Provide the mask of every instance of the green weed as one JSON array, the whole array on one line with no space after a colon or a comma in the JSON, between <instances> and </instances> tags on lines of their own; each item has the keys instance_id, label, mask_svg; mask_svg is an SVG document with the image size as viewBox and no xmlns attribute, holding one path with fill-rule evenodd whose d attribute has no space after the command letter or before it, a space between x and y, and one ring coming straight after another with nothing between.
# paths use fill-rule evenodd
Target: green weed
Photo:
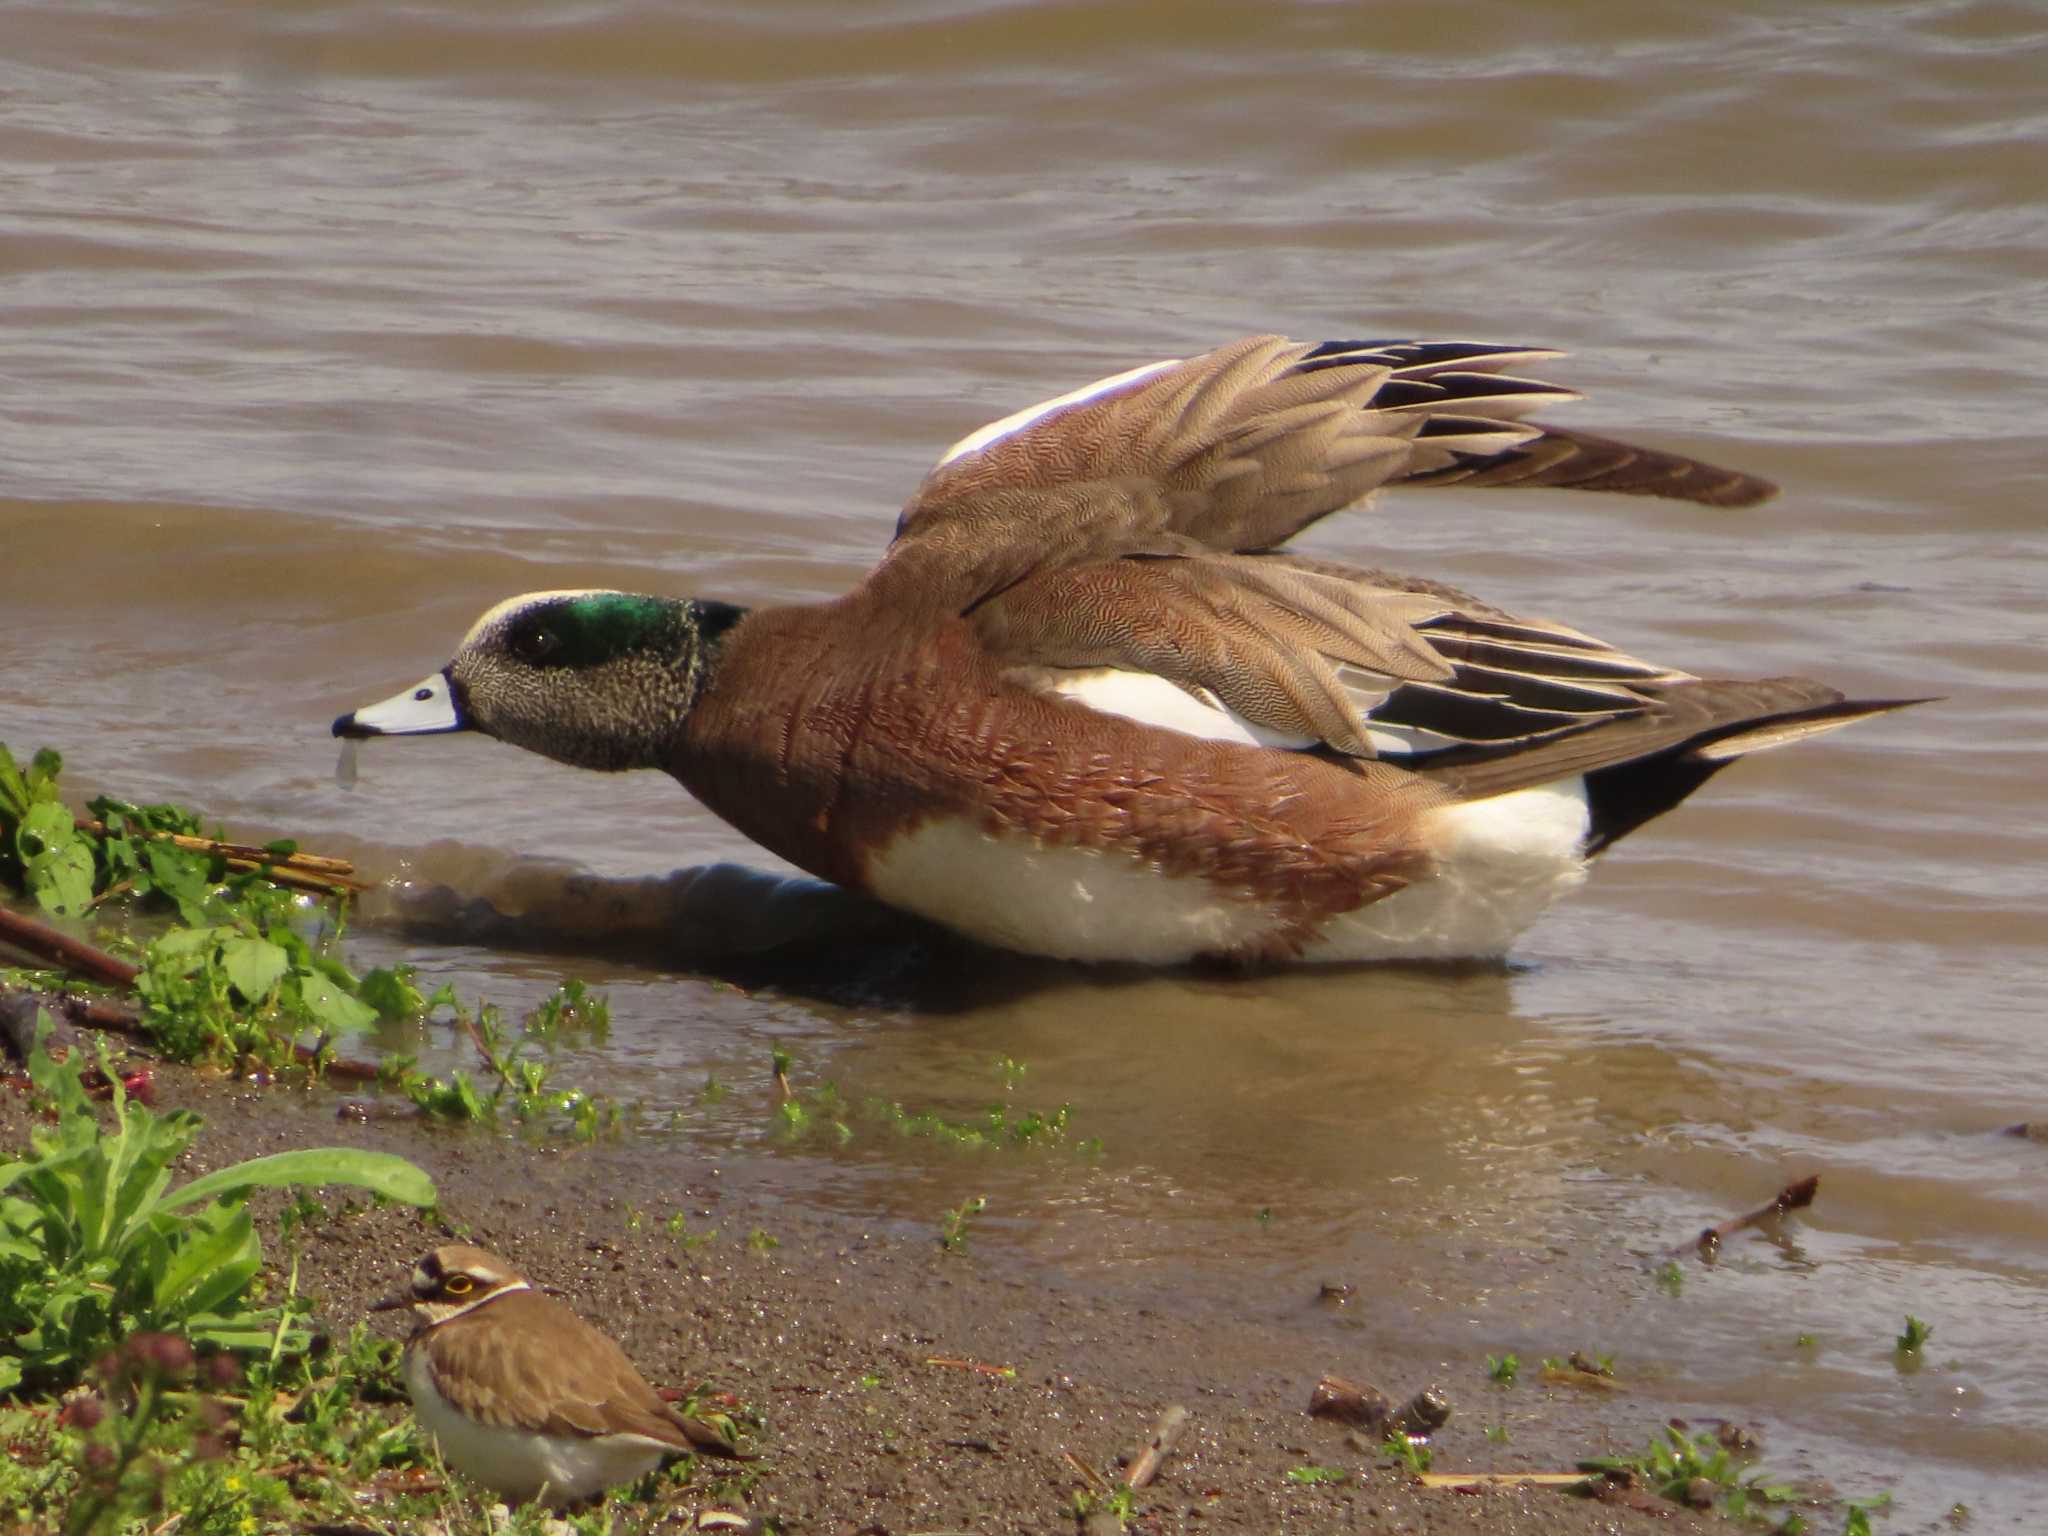
<instances>
[{"instance_id":1,"label":"green weed","mask_svg":"<svg viewBox=\"0 0 2048 1536\"><path fill-rule=\"evenodd\" d=\"M204 1122L188 1110L160 1115L128 1097L103 1054L100 1066L111 1085L110 1125L104 1127L82 1083L82 1052L57 1064L39 1039L27 1067L34 1092L54 1107L56 1125L32 1130L28 1156L0 1158L0 1334L9 1351L0 1357L0 1395L23 1385L49 1391L77 1381L90 1363L138 1332L175 1332L203 1345L240 1350L265 1347L282 1321L280 1312L246 1305L263 1259L245 1201L251 1188L348 1184L419 1207L434 1204L435 1188L424 1171L394 1155L347 1148L312 1148L253 1159L171 1188L170 1166L194 1140ZM304 1348L305 1335L294 1331L289 1347Z\"/></svg>"},{"instance_id":2,"label":"green weed","mask_svg":"<svg viewBox=\"0 0 2048 1536\"><path fill-rule=\"evenodd\" d=\"M1710 1430L1691 1436L1675 1425L1669 1425L1636 1457L1596 1458L1579 1462L1581 1471L1619 1473L1637 1478L1655 1494L1681 1505L1697 1504L1702 1489L1711 1489L1723 1512L1738 1518L1757 1516L1762 1507L1784 1503L1796 1496L1793 1488L1744 1477L1748 1458L1728 1448Z\"/></svg>"},{"instance_id":3,"label":"green weed","mask_svg":"<svg viewBox=\"0 0 2048 1536\"><path fill-rule=\"evenodd\" d=\"M1486 1359L1487 1370L1490 1378L1495 1382L1503 1386L1512 1385L1516 1379L1520 1364L1518 1357L1511 1353L1499 1357L1488 1355Z\"/></svg>"},{"instance_id":4,"label":"green weed","mask_svg":"<svg viewBox=\"0 0 2048 1536\"><path fill-rule=\"evenodd\" d=\"M961 1205L941 1215L939 1245L948 1252L962 1251L967 1247L969 1239L969 1223L986 1208L986 1197L976 1196L964 1201Z\"/></svg>"},{"instance_id":5,"label":"green weed","mask_svg":"<svg viewBox=\"0 0 2048 1536\"><path fill-rule=\"evenodd\" d=\"M1290 1469L1285 1476L1289 1482L1306 1485L1340 1484L1348 1481L1348 1474L1344 1470L1318 1465L1307 1465Z\"/></svg>"},{"instance_id":6,"label":"green weed","mask_svg":"<svg viewBox=\"0 0 2048 1536\"><path fill-rule=\"evenodd\" d=\"M1380 1447L1380 1453L1406 1469L1412 1475L1418 1476L1430 1470L1433 1454L1428 1447L1414 1439L1398 1425L1389 1429L1387 1437Z\"/></svg>"}]
</instances>

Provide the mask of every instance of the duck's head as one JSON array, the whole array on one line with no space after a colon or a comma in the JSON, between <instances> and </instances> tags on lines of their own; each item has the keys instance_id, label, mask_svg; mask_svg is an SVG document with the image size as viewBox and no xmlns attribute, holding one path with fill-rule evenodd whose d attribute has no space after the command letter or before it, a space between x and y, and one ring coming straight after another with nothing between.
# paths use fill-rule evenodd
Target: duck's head
<instances>
[{"instance_id":1,"label":"duck's head","mask_svg":"<svg viewBox=\"0 0 2048 1536\"><path fill-rule=\"evenodd\" d=\"M332 733L347 738L477 731L571 765L603 770L663 766L668 745L694 701L720 638L745 612L721 603L598 590L530 593L499 603L477 620L446 667L399 694L336 718Z\"/></svg>"}]
</instances>

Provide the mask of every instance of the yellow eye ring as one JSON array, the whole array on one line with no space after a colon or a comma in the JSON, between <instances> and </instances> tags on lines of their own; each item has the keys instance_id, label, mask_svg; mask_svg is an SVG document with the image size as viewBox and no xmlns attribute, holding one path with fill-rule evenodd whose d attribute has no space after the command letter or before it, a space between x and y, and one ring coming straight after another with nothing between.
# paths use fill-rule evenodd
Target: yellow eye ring
<instances>
[{"instance_id":1,"label":"yellow eye ring","mask_svg":"<svg viewBox=\"0 0 2048 1536\"><path fill-rule=\"evenodd\" d=\"M472 1280L466 1275L458 1274L447 1278L444 1282L443 1289L447 1294L460 1296L468 1293L472 1288Z\"/></svg>"}]
</instances>

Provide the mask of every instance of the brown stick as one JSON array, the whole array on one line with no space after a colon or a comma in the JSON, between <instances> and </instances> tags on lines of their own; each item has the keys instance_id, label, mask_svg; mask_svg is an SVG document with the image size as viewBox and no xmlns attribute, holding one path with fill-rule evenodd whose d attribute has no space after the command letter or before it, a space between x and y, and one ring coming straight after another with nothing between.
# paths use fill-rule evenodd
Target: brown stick
<instances>
[{"instance_id":1,"label":"brown stick","mask_svg":"<svg viewBox=\"0 0 2048 1536\"><path fill-rule=\"evenodd\" d=\"M982 1374L1004 1378L1014 1378L1016 1374L1015 1367L999 1366L964 1358L938 1357L927 1357L924 1363L929 1366L972 1370Z\"/></svg>"},{"instance_id":2,"label":"brown stick","mask_svg":"<svg viewBox=\"0 0 2048 1536\"><path fill-rule=\"evenodd\" d=\"M1071 1452L1063 1451L1062 1458L1080 1474L1086 1482L1099 1491L1108 1492L1108 1484L1094 1469Z\"/></svg>"},{"instance_id":3,"label":"brown stick","mask_svg":"<svg viewBox=\"0 0 2048 1536\"><path fill-rule=\"evenodd\" d=\"M517 1092L518 1086L503 1066L491 1054L475 1024L468 1014L458 1011L458 1021L476 1049L483 1064L495 1073L506 1086Z\"/></svg>"},{"instance_id":4,"label":"brown stick","mask_svg":"<svg viewBox=\"0 0 2048 1536\"><path fill-rule=\"evenodd\" d=\"M153 1042L134 1010L105 1000L59 993L55 994L35 994L44 1005L60 1013L72 1024L119 1034L146 1046ZM335 1057L327 1060L320 1068L330 1076L353 1081L379 1082L383 1075L377 1064L357 1059ZM295 1043L293 1049L295 1059L310 1069L319 1063L319 1047ZM0 988L0 997L23 995L15 989Z\"/></svg>"},{"instance_id":5,"label":"brown stick","mask_svg":"<svg viewBox=\"0 0 2048 1536\"><path fill-rule=\"evenodd\" d=\"M372 886L354 878L354 866L349 860L294 852L289 855L273 854L262 848L187 835L137 829L132 835L151 841L165 842L187 850L220 855L231 869L240 871L261 870L276 883L298 889L329 893L340 890L367 891ZM85 818L75 822L79 830L102 838L111 834L108 827L95 819Z\"/></svg>"},{"instance_id":6,"label":"brown stick","mask_svg":"<svg viewBox=\"0 0 2048 1536\"><path fill-rule=\"evenodd\" d=\"M348 860L299 852L280 854L255 846L168 832L134 829L131 835L150 841L164 841L188 850L213 853L257 863L339 875L353 875L356 867ZM80 818L75 822L79 830L97 836L109 836L109 828L103 823L90 818Z\"/></svg>"},{"instance_id":7,"label":"brown stick","mask_svg":"<svg viewBox=\"0 0 2048 1536\"><path fill-rule=\"evenodd\" d=\"M1812 1175L1784 1187L1768 1205L1704 1230L1695 1239L1666 1250L1666 1258L1680 1257L1691 1251L1709 1259L1716 1255L1724 1239L1737 1233L1811 1204L1818 1190L1818 1175Z\"/></svg>"},{"instance_id":8,"label":"brown stick","mask_svg":"<svg viewBox=\"0 0 2048 1536\"><path fill-rule=\"evenodd\" d=\"M0 906L0 940L74 973L115 986L131 987L139 973L137 968L81 940L73 938L39 921Z\"/></svg>"},{"instance_id":9,"label":"brown stick","mask_svg":"<svg viewBox=\"0 0 2048 1536\"><path fill-rule=\"evenodd\" d=\"M1125 1476L1126 1485L1134 1490L1144 1488L1156 1478L1165 1460L1173 1451L1189 1420L1188 1410L1178 1404L1168 1408L1161 1417L1145 1450L1132 1462Z\"/></svg>"}]
</instances>

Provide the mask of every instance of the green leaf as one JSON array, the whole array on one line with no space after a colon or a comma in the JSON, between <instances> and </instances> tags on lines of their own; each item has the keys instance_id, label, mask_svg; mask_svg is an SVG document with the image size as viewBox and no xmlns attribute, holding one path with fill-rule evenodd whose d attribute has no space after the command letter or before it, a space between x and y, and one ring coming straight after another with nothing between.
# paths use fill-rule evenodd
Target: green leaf
<instances>
[{"instance_id":1,"label":"green leaf","mask_svg":"<svg viewBox=\"0 0 2048 1536\"><path fill-rule=\"evenodd\" d=\"M43 747L34 754L27 775L27 780L33 797L39 799L53 798L55 793L55 781L61 774L63 760L61 754L53 748Z\"/></svg>"},{"instance_id":2,"label":"green leaf","mask_svg":"<svg viewBox=\"0 0 2048 1536\"><path fill-rule=\"evenodd\" d=\"M430 1175L409 1161L392 1154L351 1148L329 1147L291 1151L249 1160L204 1176L167 1194L158 1207L170 1211L200 1200L257 1187L342 1184L364 1188L389 1199L424 1208L436 1203L436 1190Z\"/></svg>"},{"instance_id":3,"label":"green leaf","mask_svg":"<svg viewBox=\"0 0 2048 1536\"><path fill-rule=\"evenodd\" d=\"M155 1277L154 1300L161 1324L175 1323L188 1314L212 1312L242 1294L261 1266L261 1248L248 1212L242 1206L212 1205L181 1229L184 1236Z\"/></svg>"},{"instance_id":4,"label":"green leaf","mask_svg":"<svg viewBox=\"0 0 2048 1536\"><path fill-rule=\"evenodd\" d=\"M374 968L362 977L358 989L359 998L386 1020L407 1022L420 1018L426 1010L426 1000L413 983L414 968L407 964L392 969Z\"/></svg>"},{"instance_id":5,"label":"green leaf","mask_svg":"<svg viewBox=\"0 0 2048 1536\"><path fill-rule=\"evenodd\" d=\"M377 1010L344 992L331 978L317 972L306 972L299 976L299 993L307 1012L321 1027L332 1033L351 1033L365 1030L377 1021Z\"/></svg>"},{"instance_id":6,"label":"green leaf","mask_svg":"<svg viewBox=\"0 0 2048 1536\"><path fill-rule=\"evenodd\" d=\"M229 981L248 1003L255 1004L266 999L289 968L288 957L283 949L266 939L238 936L225 941L221 948L221 963Z\"/></svg>"},{"instance_id":7,"label":"green leaf","mask_svg":"<svg viewBox=\"0 0 2048 1536\"><path fill-rule=\"evenodd\" d=\"M85 910L92 899L94 862L90 843L77 832L71 812L59 802L45 801L34 804L22 818L14 840L24 864L25 885L45 910L59 917L75 917Z\"/></svg>"},{"instance_id":8,"label":"green leaf","mask_svg":"<svg viewBox=\"0 0 2048 1536\"><path fill-rule=\"evenodd\" d=\"M188 1319L183 1326L184 1333L195 1345L208 1344L224 1349L245 1353L268 1352L277 1336L274 1308L268 1312L239 1314L231 1318L200 1316ZM287 1354L303 1354L312 1344L311 1332L304 1328L287 1327L283 1334L281 1352ZM261 1322L262 1326L250 1327L252 1319Z\"/></svg>"},{"instance_id":9,"label":"green leaf","mask_svg":"<svg viewBox=\"0 0 2048 1536\"><path fill-rule=\"evenodd\" d=\"M181 920L188 924L201 925L206 922L206 906L211 892L204 866L197 857L167 844L151 843L143 847L143 856L155 888L172 899L178 907Z\"/></svg>"},{"instance_id":10,"label":"green leaf","mask_svg":"<svg viewBox=\"0 0 2048 1536\"><path fill-rule=\"evenodd\" d=\"M18 818L26 814L30 803L29 789L15 760L4 744L0 742L0 811L5 811Z\"/></svg>"}]
</instances>

